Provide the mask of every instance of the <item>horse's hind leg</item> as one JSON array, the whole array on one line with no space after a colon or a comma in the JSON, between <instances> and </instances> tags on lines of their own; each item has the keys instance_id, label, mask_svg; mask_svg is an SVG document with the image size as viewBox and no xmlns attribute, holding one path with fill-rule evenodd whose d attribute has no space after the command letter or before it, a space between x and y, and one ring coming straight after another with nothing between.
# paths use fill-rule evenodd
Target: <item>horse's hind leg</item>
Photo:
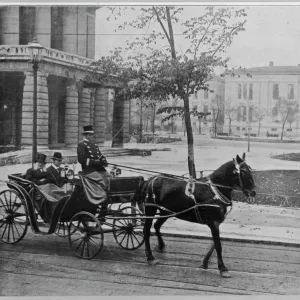
<instances>
[{"instance_id":1,"label":"horse's hind leg","mask_svg":"<svg viewBox=\"0 0 300 300\"><path fill-rule=\"evenodd\" d=\"M151 218L147 219L146 220L144 226L144 230L143 230L145 242L145 253L147 257L147 261L153 263L155 260L154 256L153 256L150 244L150 240L151 230L153 219ZM154 217L157 209L155 208L146 208L145 211L146 216L149 217Z\"/></svg>"},{"instance_id":2,"label":"horse's hind leg","mask_svg":"<svg viewBox=\"0 0 300 300\"><path fill-rule=\"evenodd\" d=\"M227 268L225 266L222 257L222 247L220 239L219 229L219 225L221 225L217 222L213 222L213 223L209 225L212 235L215 247L217 253L218 261L218 266L220 273L221 276L224 277L231 277L229 273Z\"/></svg>"},{"instance_id":3,"label":"horse's hind leg","mask_svg":"<svg viewBox=\"0 0 300 300\"><path fill-rule=\"evenodd\" d=\"M214 242L213 242L208 251L205 255L202 261L201 268L206 269L208 268L208 264L211 257L215 249L215 245Z\"/></svg>"},{"instance_id":4,"label":"horse's hind leg","mask_svg":"<svg viewBox=\"0 0 300 300\"><path fill-rule=\"evenodd\" d=\"M161 218L159 219L155 222L154 226L158 241L158 244L159 250L163 251L165 247L165 244L162 238L162 236L160 230L161 226L165 223L168 218L166 217L167 218Z\"/></svg>"}]
</instances>

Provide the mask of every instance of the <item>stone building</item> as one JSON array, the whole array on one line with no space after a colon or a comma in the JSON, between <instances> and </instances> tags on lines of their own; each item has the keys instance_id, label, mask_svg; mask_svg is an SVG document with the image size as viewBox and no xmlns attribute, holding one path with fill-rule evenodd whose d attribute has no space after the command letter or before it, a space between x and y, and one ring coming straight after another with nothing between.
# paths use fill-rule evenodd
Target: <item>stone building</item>
<instances>
[{"instance_id":1,"label":"stone building","mask_svg":"<svg viewBox=\"0 0 300 300\"><path fill-rule=\"evenodd\" d=\"M95 48L95 15L96 7L78 6L37 6L1 6L0 11L0 145L12 144L18 147L27 147L32 145L33 92L33 72L28 45L36 36L38 41L43 47L37 75L37 129L38 147L63 148L74 148L82 138L81 134L82 126L90 123L94 125L96 142L102 144L105 138L106 110L111 90L120 86L118 80L112 77L111 81L104 85L96 80L86 80L87 76L93 72L99 72L90 66L94 62ZM128 109L125 104L114 102L113 132L117 133L115 140L115 146L122 146L123 140L128 137Z\"/></svg>"},{"instance_id":2,"label":"stone building","mask_svg":"<svg viewBox=\"0 0 300 300\"><path fill-rule=\"evenodd\" d=\"M232 132L244 135L248 129L247 121L249 116L250 128L251 133L258 134L265 136L267 132L275 134L280 134L282 125L280 113L276 107L277 101L281 98L295 103L299 105L300 71L300 66L275 66L273 62L269 62L269 66L248 68L245 72L240 72L240 77L236 76L225 76L225 101L230 104L234 112L232 124ZM289 124L286 124L286 132L292 132L296 133L298 130L298 117L296 114L290 130ZM228 116L225 116L226 125L228 126Z\"/></svg>"}]
</instances>

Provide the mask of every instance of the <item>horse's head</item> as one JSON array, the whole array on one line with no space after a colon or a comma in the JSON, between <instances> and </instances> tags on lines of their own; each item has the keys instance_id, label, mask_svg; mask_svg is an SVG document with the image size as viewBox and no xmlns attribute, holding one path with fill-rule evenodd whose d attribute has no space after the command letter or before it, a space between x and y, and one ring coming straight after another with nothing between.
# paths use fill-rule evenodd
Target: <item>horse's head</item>
<instances>
[{"instance_id":1,"label":"horse's head","mask_svg":"<svg viewBox=\"0 0 300 300\"><path fill-rule=\"evenodd\" d=\"M244 152L242 158L238 155L234 158L233 159L233 167L232 172L234 177L234 188L240 189L245 195L246 197L251 198L255 197L256 193L254 189L255 189L255 185L251 170L253 170L251 168L245 161L246 154Z\"/></svg>"}]
</instances>

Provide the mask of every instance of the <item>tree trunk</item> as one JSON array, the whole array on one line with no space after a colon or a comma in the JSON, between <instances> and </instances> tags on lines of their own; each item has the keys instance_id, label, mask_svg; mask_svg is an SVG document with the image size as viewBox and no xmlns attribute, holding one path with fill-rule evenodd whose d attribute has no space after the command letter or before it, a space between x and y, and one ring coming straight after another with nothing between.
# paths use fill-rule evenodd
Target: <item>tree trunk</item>
<instances>
[{"instance_id":1,"label":"tree trunk","mask_svg":"<svg viewBox=\"0 0 300 300\"><path fill-rule=\"evenodd\" d=\"M283 123L282 128L281 136L281 140L283 140L283 136L285 124L287 119L287 117L286 117Z\"/></svg>"},{"instance_id":2,"label":"tree trunk","mask_svg":"<svg viewBox=\"0 0 300 300\"><path fill-rule=\"evenodd\" d=\"M229 134L232 134L231 123L231 118L229 118Z\"/></svg>"},{"instance_id":3,"label":"tree trunk","mask_svg":"<svg viewBox=\"0 0 300 300\"><path fill-rule=\"evenodd\" d=\"M189 99L188 95L185 95L184 99L185 117L185 122L187 135L188 151L188 167L190 176L191 176L194 178L196 178L196 173L194 159L194 148L193 133L192 128L190 115L189 110L190 112L189 105Z\"/></svg>"},{"instance_id":4,"label":"tree trunk","mask_svg":"<svg viewBox=\"0 0 300 300\"><path fill-rule=\"evenodd\" d=\"M189 104L189 97L185 92L183 87L178 80L178 83L177 81L179 91L181 91L181 98L184 102L185 116L185 122L187 135L188 151L188 167L190 176L191 176L196 179L196 173L194 161L194 154L193 133L191 123ZM173 60L175 61L176 59L176 52L175 47L173 30L172 25L170 13L170 8L166 6L166 13L169 32L169 42L171 50L171 55ZM179 76L179 74L176 75Z\"/></svg>"},{"instance_id":5,"label":"tree trunk","mask_svg":"<svg viewBox=\"0 0 300 300\"><path fill-rule=\"evenodd\" d=\"M201 135L201 117L197 118L199 119L199 135Z\"/></svg>"},{"instance_id":6,"label":"tree trunk","mask_svg":"<svg viewBox=\"0 0 300 300\"><path fill-rule=\"evenodd\" d=\"M156 108L156 104L153 104L152 120L152 128L153 142L154 144L155 134L155 124Z\"/></svg>"},{"instance_id":7,"label":"tree trunk","mask_svg":"<svg viewBox=\"0 0 300 300\"><path fill-rule=\"evenodd\" d=\"M148 124L149 118L147 116L146 123L146 127L145 131L148 132Z\"/></svg>"},{"instance_id":8,"label":"tree trunk","mask_svg":"<svg viewBox=\"0 0 300 300\"><path fill-rule=\"evenodd\" d=\"M142 142L142 138L143 126L143 111L142 102L142 98L140 101L140 132L139 137L140 143Z\"/></svg>"},{"instance_id":9,"label":"tree trunk","mask_svg":"<svg viewBox=\"0 0 300 300\"><path fill-rule=\"evenodd\" d=\"M259 118L258 129L258 137L260 134L261 120Z\"/></svg>"}]
</instances>

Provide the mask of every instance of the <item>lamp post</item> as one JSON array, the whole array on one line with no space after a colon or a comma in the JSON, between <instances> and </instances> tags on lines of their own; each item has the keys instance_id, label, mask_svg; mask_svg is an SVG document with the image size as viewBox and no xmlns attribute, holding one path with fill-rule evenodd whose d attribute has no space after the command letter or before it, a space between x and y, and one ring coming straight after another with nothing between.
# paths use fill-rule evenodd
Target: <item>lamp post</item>
<instances>
[{"instance_id":1,"label":"lamp post","mask_svg":"<svg viewBox=\"0 0 300 300\"><path fill-rule=\"evenodd\" d=\"M39 63L41 59L41 54L43 47L40 45L35 37L32 42L28 44L28 46L30 54L30 60L32 64L33 72L33 77L34 81L33 83L34 87L33 96L33 127L32 148L32 164L34 164L36 160L37 154L37 72Z\"/></svg>"}]
</instances>

